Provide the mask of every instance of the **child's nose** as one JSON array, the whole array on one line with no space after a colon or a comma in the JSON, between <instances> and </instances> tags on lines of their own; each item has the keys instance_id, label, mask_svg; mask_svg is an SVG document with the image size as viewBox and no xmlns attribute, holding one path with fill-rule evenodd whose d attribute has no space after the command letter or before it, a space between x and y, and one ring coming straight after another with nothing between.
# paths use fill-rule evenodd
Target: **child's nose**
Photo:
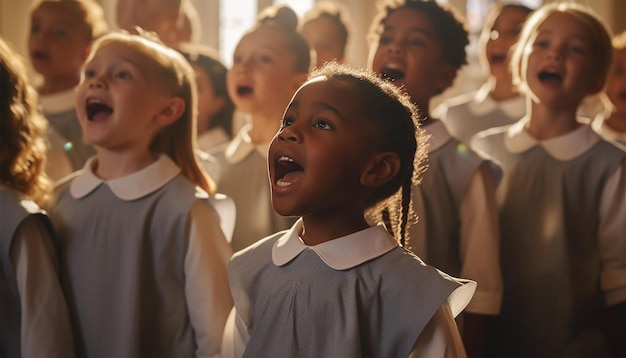
<instances>
[{"instance_id":1,"label":"child's nose","mask_svg":"<svg viewBox=\"0 0 626 358\"><path fill-rule=\"evenodd\" d=\"M551 59L555 60L559 60L562 58L564 49L563 48L562 46L552 46L548 49L547 54L548 58Z\"/></svg>"},{"instance_id":2,"label":"child's nose","mask_svg":"<svg viewBox=\"0 0 626 358\"><path fill-rule=\"evenodd\" d=\"M399 55L401 54L403 50L399 43L396 41L391 41L387 46L387 53L393 55Z\"/></svg>"},{"instance_id":3,"label":"child's nose","mask_svg":"<svg viewBox=\"0 0 626 358\"><path fill-rule=\"evenodd\" d=\"M279 133L278 138L282 141L286 141L299 142L301 137L300 136L298 132L294 129L292 124L292 126L286 127L282 129Z\"/></svg>"},{"instance_id":4,"label":"child's nose","mask_svg":"<svg viewBox=\"0 0 626 358\"><path fill-rule=\"evenodd\" d=\"M92 88L104 88L105 84L104 83L100 77L97 76L92 78L89 81L89 87Z\"/></svg>"}]
</instances>

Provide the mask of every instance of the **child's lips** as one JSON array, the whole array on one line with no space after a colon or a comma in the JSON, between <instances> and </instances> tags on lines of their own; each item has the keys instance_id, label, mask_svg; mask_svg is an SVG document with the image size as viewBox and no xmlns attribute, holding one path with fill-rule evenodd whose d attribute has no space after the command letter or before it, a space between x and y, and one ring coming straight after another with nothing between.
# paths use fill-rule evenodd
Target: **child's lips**
<instances>
[{"instance_id":1,"label":"child's lips","mask_svg":"<svg viewBox=\"0 0 626 358\"><path fill-rule=\"evenodd\" d=\"M563 80L563 76L559 71L552 69L544 69L538 73L538 79L539 79L541 83L550 84L557 84L562 82Z\"/></svg>"},{"instance_id":2,"label":"child's lips","mask_svg":"<svg viewBox=\"0 0 626 358\"><path fill-rule=\"evenodd\" d=\"M382 79L387 80L392 82L397 81L403 80L406 74L404 67L394 62L385 65L380 69L379 74Z\"/></svg>"},{"instance_id":3,"label":"child's lips","mask_svg":"<svg viewBox=\"0 0 626 358\"><path fill-rule=\"evenodd\" d=\"M33 51L31 54L31 59L34 61L48 61L50 60L50 56L46 53L42 51Z\"/></svg>"},{"instance_id":4,"label":"child's lips","mask_svg":"<svg viewBox=\"0 0 626 358\"><path fill-rule=\"evenodd\" d=\"M105 119L109 115L113 113L113 109L103 101L99 98L91 97L86 100L85 110L87 115L87 119L92 122L94 121L101 120Z\"/></svg>"},{"instance_id":5,"label":"child's lips","mask_svg":"<svg viewBox=\"0 0 626 358\"><path fill-rule=\"evenodd\" d=\"M273 170L273 188L276 190L280 190L280 188L287 188L294 184L302 178L304 174L304 169L292 156L285 154L280 154L275 156Z\"/></svg>"},{"instance_id":6,"label":"child's lips","mask_svg":"<svg viewBox=\"0 0 626 358\"><path fill-rule=\"evenodd\" d=\"M251 86L247 85L238 85L236 89L236 91L237 95L241 97L244 96L248 96L252 94L253 93L253 89Z\"/></svg>"}]
</instances>

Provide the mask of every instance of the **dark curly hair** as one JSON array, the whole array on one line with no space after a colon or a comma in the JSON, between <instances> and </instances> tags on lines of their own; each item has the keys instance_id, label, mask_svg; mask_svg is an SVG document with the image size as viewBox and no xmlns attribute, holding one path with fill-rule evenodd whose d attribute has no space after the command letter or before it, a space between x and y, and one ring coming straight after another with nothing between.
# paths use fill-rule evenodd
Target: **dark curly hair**
<instances>
[{"instance_id":1,"label":"dark curly hair","mask_svg":"<svg viewBox=\"0 0 626 358\"><path fill-rule=\"evenodd\" d=\"M382 0L379 4L379 11L372 23L369 36L370 41L375 41L382 32L386 19L395 11L406 8L417 10L427 15L431 20L436 32L436 35L442 45L443 56L447 63L454 66L458 69L465 64L467 64L465 47L469 44L468 32L464 18L458 12L455 8L447 4L440 4L433 0Z\"/></svg>"}]
</instances>

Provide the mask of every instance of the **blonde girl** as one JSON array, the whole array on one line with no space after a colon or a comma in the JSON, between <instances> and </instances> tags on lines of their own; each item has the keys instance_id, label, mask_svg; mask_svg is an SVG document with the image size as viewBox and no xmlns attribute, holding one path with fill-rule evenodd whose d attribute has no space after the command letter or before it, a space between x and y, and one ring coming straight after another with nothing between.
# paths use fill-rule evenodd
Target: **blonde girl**
<instances>
[{"instance_id":1,"label":"blonde girl","mask_svg":"<svg viewBox=\"0 0 626 358\"><path fill-rule=\"evenodd\" d=\"M63 275L74 331L77 354L83 356L209 356L219 354L221 331L232 302L227 290L226 268L231 251L220 228L220 219L207 200L214 191L213 182L199 166L193 151L196 125L196 97L193 71L182 55L146 35L115 33L98 40L85 64L76 96L77 114L86 140L97 148L97 155L88 161L83 169L60 185L54 208L55 224L59 231L64 259Z\"/></svg>"},{"instance_id":2,"label":"blonde girl","mask_svg":"<svg viewBox=\"0 0 626 358\"><path fill-rule=\"evenodd\" d=\"M612 49L610 37L603 22L585 6L569 2L557 2L545 5L532 14L525 24L512 57L513 78L526 96L527 115L510 127L488 130L478 134L472 142L478 149L489 153L504 166L504 175L497 193L501 240L501 262L504 290L501 314L489 347L496 356L620 356L626 352L622 338L611 343L611 335L626 337L626 224L626 152L598 136L586 122L577 117L577 109L585 97L602 90L611 62ZM617 344L621 344L621 352L616 352Z\"/></svg>"}]
</instances>

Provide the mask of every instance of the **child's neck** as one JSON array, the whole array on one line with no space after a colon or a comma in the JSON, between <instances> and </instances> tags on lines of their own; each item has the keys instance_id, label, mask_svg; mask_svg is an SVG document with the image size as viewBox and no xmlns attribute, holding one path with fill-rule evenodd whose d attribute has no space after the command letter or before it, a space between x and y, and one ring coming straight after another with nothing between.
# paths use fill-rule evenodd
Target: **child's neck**
<instances>
[{"instance_id":1,"label":"child's neck","mask_svg":"<svg viewBox=\"0 0 626 358\"><path fill-rule=\"evenodd\" d=\"M153 163L157 160L153 154L148 151L139 152L119 151L113 151L99 147L97 147L97 165L94 169L94 174L104 180L111 180L124 177L141 170Z\"/></svg>"},{"instance_id":2,"label":"child's neck","mask_svg":"<svg viewBox=\"0 0 626 358\"><path fill-rule=\"evenodd\" d=\"M494 78L489 78L490 88L490 95L494 100L499 102L507 100L513 98L518 97L520 94L512 83L512 78L509 77L497 80Z\"/></svg>"},{"instance_id":3,"label":"child's neck","mask_svg":"<svg viewBox=\"0 0 626 358\"><path fill-rule=\"evenodd\" d=\"M251 126L248 134L253 144L258 145L264 145L270 142L279 129L280 127L282 116L282 111L274 113L256 113L251 116Z\"/></svg>"},{"instance_id":4,"label":"child's neck","mask_svg":"<svg viewBox=\"0 0 626 358\"><path fill-rule=\"evenodd\" d=\"M303 217L303 231L300 236L306 245L313 246L338 238L351 234L369 227L363 216L363 212L356 212L349 215L338 215L335 213L326 213L319 215L308 215Z\"/></svg>"},{"instance_id":5,"label":"child's neck","mask_svg":"<svg viewBox=\"0 0 626 358\"><path fill-rule=\"evenodd\" d=\"M51 77L45 78L43 83L37 90L40 95L45 95L57 93L65 91L74 88L78 84L80 80L80 76L78 74L75 76L65 76Z\"/></svg>"},{"instance_id":6,"label":"child's neck","mask_svg":"<svg viewBox=\"0 0 626 358\"><path fill-rule=\"evenodd\" d=\"M582 125L576 118L577 107L569 108L551 108L534 102L529 99L527 100L531 103L527 111L529 120L526 124L526 129L536 140L545 140L561 136L573 131Z\"/></svg>"},{"instance_id":7,"label":"child's neck","mask_svg":"<svg viewBox=\"0 0 626 358\"><path fill-rule=\"evenodd\" d=\"M621 112L613 111L608 118L605 119L605 123L608 127L614 131L621 133L626 133L626 112Z\"/></svg>"}]
</instances>

